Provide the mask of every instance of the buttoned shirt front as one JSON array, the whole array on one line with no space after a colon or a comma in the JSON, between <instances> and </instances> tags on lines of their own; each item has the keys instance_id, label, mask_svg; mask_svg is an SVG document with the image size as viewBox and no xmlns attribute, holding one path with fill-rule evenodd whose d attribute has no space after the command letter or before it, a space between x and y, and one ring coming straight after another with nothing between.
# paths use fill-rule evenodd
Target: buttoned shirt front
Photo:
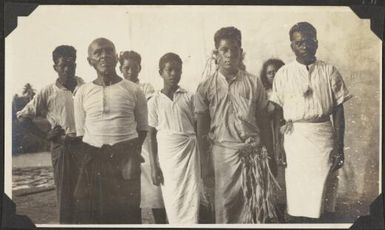
<instances>
[{"instance_id":1,"label":"buttoned shirt front","mask_svg":"<svg viewBox=\"0 0 385 230\"><path fill-rule=\"evenodd\" d=\"M296 61L281 67L274 78L270 100L280 105L283 109L285 120L300 121L312 121L330 115L336 106L341 104L350 99L352 96L347 89L342 77L335 67L322 61L318 60L308 67Z\"/></svg>"},{"instance_id":2,"label":"buttoned shirt front","mask_svg":"<svg viewBox=\"0 0 385 230\"><path fill-rule=\"evenodd\" d=\"M259 136L260 129L257 125L257 118L258 111L263 111L268 103L266 93L259 78L243 70L239 70L235 77L228 83L225 77L218 71L200 83L197 89L195 100L195 113L203 113L208 111L211 119L209 136L214 142L219 143L233 145L231 144L243 143L248 137L255 136Z\"/></svg>"},{"instance_id":3,"label":"buttoned shirt front","mask_svg":"<svg viewBox=\"0 0 385 230\"><path fill-rule=\"evenodd\" d=\"M99 147L105 144L111 145L139 137L138 136L137 130L148 131L147 112L147 102L144 94L139 85L124 79L119 82L109 86L101 86L91 82L83 85L78 91L75 98L75 112L76 130L78 136L83 136L83 141L95 147Z\"/></svg>"}]
</instances>

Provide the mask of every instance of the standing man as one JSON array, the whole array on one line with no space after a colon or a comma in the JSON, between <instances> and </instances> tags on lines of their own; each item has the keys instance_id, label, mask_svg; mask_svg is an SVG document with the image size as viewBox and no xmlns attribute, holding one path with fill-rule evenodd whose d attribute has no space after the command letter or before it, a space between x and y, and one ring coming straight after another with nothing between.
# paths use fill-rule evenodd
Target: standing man
<instances>
[{"instance_id":1,"label":"standing man","mask_svg":"<svg viewBox=\"0 0 385 230\"><path fill-rule=\"evenodd\" d=\"M284 133L284 147L287 158L287 166L285 174L287 193L287 208L288 214L294 217L295 222L311 222L313 218L319 218L322 212L322 204L327 176L344 165L344 114L343 103L351 97L339 72L334 66L316 59L315 55L318 45L316 30L309 22L299 22L292 27L289 33L292 49L296 57L295 61L284 66L277 73L273 83L271 100L283 108L284 118L288 123L281 129ZM332 114L332 122L329 118Z\"/></svg>"},{"instance_id":2,"label":"standing man","mask_svg":"<svg viewBox=\"0 0 385 230\"><path fill-rule=\"evenodd\" d=\"M164 208L164 205L160 186L157 186L152 183L151 174L150 155L149 157L151 147L149 135L147 135L142 147L142 151L141 154L144 159L144 163L141 164L141 199L140 208L151 208L156 224L167 224L167 219L166 212ZM139 78L139 74L141 70L141 58L140 54L134 51L125 51L120 53L119 60L120 66L119 68L122 73L124 78L137 84L145 94L147 101L152 97L155 91L153 87L150 83L146 83L140 82Z\"/></svg>"},{"instance_id":3,"label":"standing man","mask_svg":"<svg viewBox=\"0 0 385 230\"><path fill-rule=\"evenodd\" d=\"M147 122L147 103L144 94L138 85L130 81L123 79L117 75L115 68L118 62L118 58L114 44L106 38L98 38L89 45L88 52L88 62L96 70L97 78L93 81L82 86L75 97L75 116L77 135L83 137L84 147L84 154L80 158L80 174L75 193L77 200L77 211L78 223L105 224L141 224L140 200L140 165L141 161L140 154L142 144L145 138L148 127Z\"/></svg>"},{"instance_id":4,"label":"standing man","mask_svg":"<svg viewBox=\"0 0 385 230\"><path fill-rule=\"evenodd\" d=\"M79 151L80 143L76 137L74 114L74 104L73 97L79 87L84 81L80 78L75 76L76 64L76 51L74 47L66 45L62 45L55 48L52 54L54 64L53 67L58 75L56 82L45 86L21 111L17 112L17 118L21 121L24 126L40 137L49 139L51 146L51 152L54 180L56 188L59 213L59 222L63 224L69 224L73 223L73 209L74 203L73 192L77 175L76 168L74 165L73 154ZM33 123L32 118L39 116L46 117L51 125L51 131L47 134L43 132Z\"/></svg>"},{"instance_id":5,"label":"standing man","mask_svg":"<svg viewBox=\"0 0 385 230\"><path fill-rule=\"evenodd\" d=\"M214 36L215 46L214 54L218 65L218 70L199 84L196 94L195 111L197 118L197 134L198 146L201 156L202 177L206 184L210 174L210 157L212 157L215 177L215 209L216 223L243 223L242 211L245 205L243 198L241 183L243 167L240 152L244 148L252 144L259 151L268 138L265 133L268 128L260 124L264 124L268 126L268 122L263 122L266 118L265 112L268 103L265 91L262 84L257 77L252 75L241 68L243 53L241 42L241 33L236 27L225 27L217 31ZM208 149L211 144L211 151Z\"/></svg>"}]
</instances>

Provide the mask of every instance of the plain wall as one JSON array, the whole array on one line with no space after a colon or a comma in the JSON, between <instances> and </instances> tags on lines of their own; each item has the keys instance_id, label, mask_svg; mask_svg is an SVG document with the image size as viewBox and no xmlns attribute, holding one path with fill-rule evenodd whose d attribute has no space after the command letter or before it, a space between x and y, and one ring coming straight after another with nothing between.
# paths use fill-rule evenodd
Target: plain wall
<instances>
[{"instance_id":1,"label":"plain wall","mask_svg":"<svg viewBox=\"0 0 385 230\"><path fill-rule=\"evenodd\" d=\"M86 61L88 44L94 39L100 37L106 37L115 43L117 51L134 50L142 55L142 71L139 78L144 82L151 82L157 90L163 85L158 73L158 60L164 54L171 51L180 55L183 61L183 72L181 86L191 91L195 91L210 52L214 47L213 36L216 30L224 26L234 26L242 30L242 40L245 53L245 63L248 71L258 75L263 62L270 57L281 58L285 63L295 60L291 51L288 32L291 26L300 21L308 21L316 27L318 32L319 47L317 57L335 65L341 72L348 88L355 97L345 104L346 130L345 146L346 152L346 164L340 174L339 197L368 205L379 193L380 157L379 149L381 81L380 82L381 42L370 30L370 21L358 18L348 7L292 7L248 6L72 6L50 6L39 6L30 16L18 19L18 27L6 38L5 55L5 83L6 89L5 108L9 113L13 95L20 92L25 83L29 82L37 89L54 81L57 76L53 69L52 52L55 47L62 44L73 45L77 50L77 74L87 82L96 78L95 70ZM6 153L11 155L9 116L6 112ZM6 183L10 183L9 174L11 170L9 166L10 156L6 155Z\"/></svg>"}]
</instances>

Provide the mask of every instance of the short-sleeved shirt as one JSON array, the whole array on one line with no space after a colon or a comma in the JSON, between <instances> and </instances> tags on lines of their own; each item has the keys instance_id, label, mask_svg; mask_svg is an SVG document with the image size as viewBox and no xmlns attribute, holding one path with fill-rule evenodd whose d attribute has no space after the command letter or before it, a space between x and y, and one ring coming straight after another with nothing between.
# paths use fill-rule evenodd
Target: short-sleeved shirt
<instances>
[{"instance_id":1,"label":"short-sleeved shirt","mask_svg":"<svg viewBox=\"0 0 385 230\"><path fill-rule=\"evenodd\" d=\"M174 93L172 100L166 95L159 91L154 94L151 98L148 103L149 111L149 125L155 128L159 131L171 132L172 133L195 134L195 128L194 130L195 121L193 99L193 94L179 87Z\"/></svg>"},{"instance_id":2,"label":"short-sleeved shirt","mask_svg":"<svg viewBox=\"0 0 385 230\"><path fill-rule=\"evenodd\" d=\"M148 102L149 99L154 95L155 91L152 85L148 83L143 83L138 80L138 81L134 82L139 85L140 88L143 92ZM147 164L149 165L149 157L151 146L150 141L150 137L151 136L147 135L142 146L142 156ZM147 184L150 186L144 188L152 190L154 189L153 186L154 188L150 177L150 181L147 181L148 183L142 181L142 186L143 184ZM155 199L156 201L156 198L152 198L150 199Z\"/></svg>"},{"instance_id":3,"label":"short-sleeved shirt","mask_svg":"<svg viewBox=\"0 0 385 230\"><path fill-rule=\"evenodd\" d=\"M27 105L21 110L16 113L17 117L33 118L37 116L41 116L46 117L50 124L52 128L59 124L64 130L66 134L75 134L76 130L75 126L74 111L74 95L78 89L84 82L81 78L75 77L77 84L73 92L66 88L58 81L54 83L48 85L41 89Z\"/></svg>"},{"instance_id":4,"label":"short-sleeved shirt","mask_svg":"<svg viewBox=\"0 0 385 230\"><path fill-rule=\"evenodd\" d=\"M139 85L124 79L117 83L109 86L101 86L91 82L87 83L80 87L75 97L75 117L77 136L83 136L84 142L96 147L100 147L105 144L112 145L121 142L133 139L138 137L137 130L148 131L147 112L147 102L144 94Z\"/></svg>"},{"instance_id":5,"label":"short-sleeved shirt","mask_svg":"<svg viewBox=\"0 0 385 230\"><path fill-rule=\"evenodd\" d=\"M144 83L137 81L139 82L134 82L139 85L139 86L143 92L147 100L148 100L152 97L155 92L155 91L152 85L148 83Z\"/></svg>"},{"instance_id":6,"label":"short-sleeved shirt","mask_svg":"<svg viewBox=\"0 0 385 230\"><path fill-rule=\"evenodd\" d=\"M268 102L265 90L259 78L243 70L239 70L234 79L228 83L225 77L218 71L213 74L200 83L197 89L195 100L195 113L200 113L209 112L211 120L209 137L216 143L226 144L243 143L246 138L253 136L259 136L259 127L257 126L258 112L264 110Z\"/></svg>"},{"instance_id":7,"label":"short-sleeved shirt","mask_svg":"<svg viewBox=\"0 0 385 230\"><path fill-rule=\"evenodd\" d=\"M285 120L300 121L302 120L307 121L315 120L331 114L336 106L341 104L351 98L352 96L347 89L343 80L343 79L338 71L334 66L319 60L307 67L295 61L284 66L277 72L273 82L272 92L270 100L280 105L283 109Z\"/></svg>"}]
</instances>

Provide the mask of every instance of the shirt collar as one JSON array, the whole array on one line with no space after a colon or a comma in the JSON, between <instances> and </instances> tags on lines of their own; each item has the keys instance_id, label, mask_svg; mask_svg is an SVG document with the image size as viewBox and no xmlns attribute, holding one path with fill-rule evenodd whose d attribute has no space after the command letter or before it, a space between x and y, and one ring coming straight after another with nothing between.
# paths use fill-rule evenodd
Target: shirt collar
<instances>
[{"instance_id":1,"label":"shirt collar","mask_svg":"<svg viewBox=\"0 0 385 230\"><path fill-rule=\"evenodd\" d=\"M179 86L178 86L177 90L174 92L174 96L175 95L180 93L181 94L189 92L188 91L184 89ZM162 91L163 90L159 90L158 92L159 94L167 97Z\"/></svg>"},{"instance_id":2,"label":"shirt collar","mask_svg":"<svg viewBox=\"0 0 385 230\"><path fill-rule=\"evenodd\" d=\"M307 65L300 63L295 59L295 63L302 68L308 69L307 68L308 66L309 70L313 68L318 62L318 59L317 59L312 63L308 65Z\"/></svg>"},{"instance_id":3,"label":"shirt collar","mask_svg":"<svg viewBox=\"0 0 385 230\"><path fill-rule=\"evenodd\" d=\"M242 70L239 69L235 76L229 81L229 83L239 79L241 75ZM218 69L217 73L218 71L218 76L219 76L225 80L227 82L226 78Z\"/></svg>"},{"instance_id":4,"label":"shirt collar","mask_svg":"<svg viewBox=\"0 0 385 230\"><path fill-rule=\"evenodd\" d=\"M179 86L177 90L176 90L174 94L179 93L185 93L188 91L184 89Z\"/></svg>"},{"instance_id":5,"label":"shirt collar","mask_svg":"<svg viewBox=\"0 0 385 230\"><path fill-rule=\"evenodd\" d=\"M63 85L62 84L58 79L56 79L55 86L60 89L63 90L70 90L68 89ZM75 93L77 89L80 85L81 84L80 79L80 78L75 76L76 84L74 91L74 93Z\"/></svg>"},{"instance_id":6,"label":"shirt collar","mask_svg":"<svg viewBox=\"0 0 385 230\"><path fill-rule=\"evenodd\" d=\"M66 89L57 78L55 84L59 89Z\"/></svg>"}]
</instances>

